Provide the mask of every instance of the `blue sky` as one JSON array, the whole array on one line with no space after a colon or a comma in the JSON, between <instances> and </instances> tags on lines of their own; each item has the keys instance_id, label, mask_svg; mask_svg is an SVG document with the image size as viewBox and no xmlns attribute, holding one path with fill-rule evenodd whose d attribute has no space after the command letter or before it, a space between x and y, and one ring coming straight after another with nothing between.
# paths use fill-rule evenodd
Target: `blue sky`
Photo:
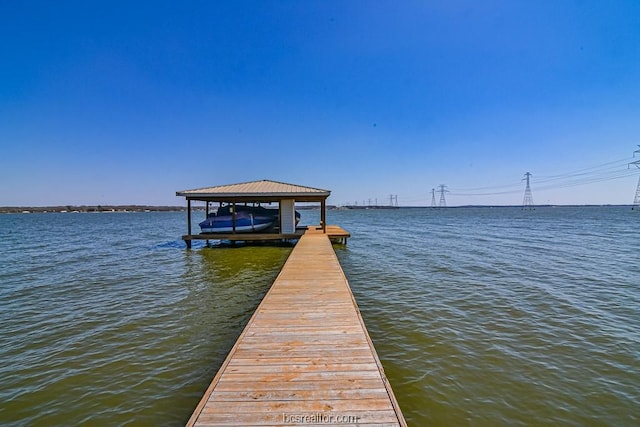
<instances>
[{"instance_id":1,"label":"blue sky","mask_svg":"<svg viewBox=\"0 0 640 427\"><path fill-rule=\"evenodd\" d=\"M534 203L575 204L632 203L640 169L626 169L640 141L640 1L452 1L236 1L230 2L0 1L0 205L115 204L184 204L174 191L264 178L333 190L330 203L388 202L390 194L397 194L400 205L430 205L432 188L446 184L448 205L522 203L525 172L531 172Z\"/></svg>"}]
</instances>

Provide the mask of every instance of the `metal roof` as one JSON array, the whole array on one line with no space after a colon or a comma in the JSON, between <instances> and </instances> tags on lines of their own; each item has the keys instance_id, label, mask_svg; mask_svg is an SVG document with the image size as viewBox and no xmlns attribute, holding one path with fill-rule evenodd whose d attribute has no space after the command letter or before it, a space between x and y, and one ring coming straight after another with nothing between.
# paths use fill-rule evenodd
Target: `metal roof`
<instances>
[{"instance_id":1,"label":"metal roof","mask_svg":"<svg viewBox=\"0 0 640 427\"><path fill-rule=\"evenodd\" d=\"M275 201L289 198L301 201L316 201L326 199L330 194L329 190L315 188L269 180L263 180L259 181L255 181L189 190L177 191L176 195L195 200L228 201L240 200L249 201Z\"/></svg>"}]
</instances>

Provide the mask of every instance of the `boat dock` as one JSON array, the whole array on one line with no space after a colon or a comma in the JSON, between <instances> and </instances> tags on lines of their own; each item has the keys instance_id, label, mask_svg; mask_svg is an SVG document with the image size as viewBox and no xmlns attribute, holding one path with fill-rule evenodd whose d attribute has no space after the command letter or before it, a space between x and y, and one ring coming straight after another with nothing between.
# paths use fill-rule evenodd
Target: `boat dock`
<instances>
[{"instance_id":1,"label":"boat dock","mask_svg":"<svg viewBox=\"0 0 640 427\"><path fill-rule=\"evenodd\" d=\"M350 288L325 229L331 227L332 234L348 236L347 232L336 226L307 229L294 248L279 275L246 326L188 421L187 426L365 425L376 426L407 426L385 375Z\"/></svg>"},{"instance_id":2,"label":"boat dock","mask_svg":"<svg viewBox=\"0 0 640 427\"><path fill-rule=\"evenodd\" d=\"M191 248L193 240L225 240L233 242L240 241L252 242L257 241L290 241L299 239L306 231L306 227L297 227L298 214L295 210L295 202L320 203L320 223L319 227L323 232L327 232L326 211L326 201L331 191L322 189L268 180L248 182L180 191L176 192L177 196L185 197L187 202L187 234L182 236L187 248ZM205 218L210 218L210 204L218 202L221 209L224 203L231 213L231 230L227 233L218 233L202 232L196 235L192 231L192 203L194 202L205 202ZM278 209L273 211L278 221L266 232L254 233L240 232L237 228L237 209L248 209L249 204L253 205L278 203ZM341 239L346 243L348 232L334 238ZM253 218L250 225L253 229Z\"/></svg>"}]
</instances>

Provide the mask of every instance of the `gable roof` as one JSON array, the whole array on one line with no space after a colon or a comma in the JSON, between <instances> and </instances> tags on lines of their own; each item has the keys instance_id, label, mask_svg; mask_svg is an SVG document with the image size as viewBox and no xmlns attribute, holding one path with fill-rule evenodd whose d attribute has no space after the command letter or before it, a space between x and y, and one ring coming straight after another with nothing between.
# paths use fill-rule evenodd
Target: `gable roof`
<instances>
[{"instance_id":1,"label":"gable roof","mask_svg":"<svg viewBox=\"0 0 640 427\"><path fill-rule=\"evenodd\" d=\"M187 199L217 201L277 201L283 199L293 199L301 201L317 201L325 199L330 196L330 191L326 190L269 180L263 180L259 181L254 181L188 190L178 191L175 195L186 197Z\"/></svg>"}]
</instances>

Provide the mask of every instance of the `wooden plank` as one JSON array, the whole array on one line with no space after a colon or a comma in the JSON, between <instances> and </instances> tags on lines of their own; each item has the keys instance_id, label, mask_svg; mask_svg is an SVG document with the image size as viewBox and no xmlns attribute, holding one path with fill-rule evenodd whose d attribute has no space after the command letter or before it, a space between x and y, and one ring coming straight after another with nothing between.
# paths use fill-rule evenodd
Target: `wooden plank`
<instances>
[{"instance_id":1,"label":"wooden plank","mask_svg":"<svg viewBox=\"0 0 640 427\"><path fill-rule=\"evenodd\" d=\"M334 363L310 364L306 363L270 364L268 365L259 363L255 365L245 364L240 365L234 364L229 364L226 370L225 374L238 373L244 373L267 374L272 375L294 373L298 372L303 373L321 372L332 373L347 371L355 372L362 371L377 371L377 365L371 361L364 363L342 363L344 362Z\"/></svg>"},{"instance_id":2,"label":"wooden plank","mask_svg":"<svg viewBox=\"0 0 640 427\"><path fill-rule=\"evenodd\" d=\"M318 387L325 387L330 386L330 382L337 379L350 379L354 378L365 379L374 379L379 377L379 371L347 371L325 372L297 372L267 373L263 374L243 372L235 372L233 373L225 371L221 377L221 381L240 381L257 382L280 381L314 381L318 382Z\"/></svg>"},{"instance_id":3,"label":"wooden plank","mask_svg":"<svg viewBox=\"0 0 640 427\"><path fill-rule=\"evenodd\" d=\"M267 414L255 413L247 413L239 415L235 413L203 413L201 417L201 421L199 425L206 426L250 426L299 425L310 426L314 427L331 425L354 426L385 427L397 426L397 418L395 412L387 409L386 411L352 411L348 413L340 414L336 413L332 414L320 414L316 412L303 412L290 413L276 412ZM338 417L345 417L342 419L351 419L355 422L347 423L332 422L328 417L333 416L332 420L338 420Z\"/></svg>"},{"instance_id":4,"label":"wooden plank","mask_svg":"<svg viewBox=\"0 0 640 427\"><path fill-rule=\"evenodd\" d=\"M267 382L257 382L252 385L251 391L265 391L288 390L295 390L302 391L306 390L317 391L318 387L316 382L310 381L306 382L302 381L297 382L273 381ZM380 389L381 381L380 377L373 379L362 379L354 380L352 379L332 381L332 388L336 390L340 390L344 391L349 390L372 389ZM246 383L230 382L225 382L219 384L214 391L232 391L236 392L241 391L248 391L246 387Z\"/></svg>"},{"instance_id":5,"label":"wooden plank","mask_svg":"<svg viewBox=\"0 0 640 427\"><path fill-rule=\"evenodd\" d=\"M198 405L187 426L256 425L336 425L407 426L367 332L346 279L326 234L310 229L299 241L273 285L252 317Z\"/></svg>"},{"instance_id":6,"label":"wooden plank","mask_svg":"<svg viewBox=\"0 0 640 427\"><path fill-rule=\"evenodd\" d=\"M306 326L301 326L294 328L290 328L286 326L271 326L255 327L246 335L251 336L265 336L272 335L276 336L279 335L283 336L294 335L331 335L340 334L344 335L348 334L352 335L356 335L361 331L347 324L346 325L335 327L335 330L325 329L320 330L316 327Z\"/></svg>"},{"instance_id":7,"label":"wooden plank","mask_svg":"<svg viewBox=\"0 0 640 427\"><path fill-rule=\"evenodd\" d=\"M273 357L269 358L259 357L246 357L244 358L236 354L236 357L229 362L229 367L236 365L247 365L249 366L258 364L263 365L273 365L306 364L314 365L325 364L333 364L344 363L344 357ZM351 355L349 361L354 364L367 363L371 360L366 356L355 356Z\"/></svg>"},{"instance_id":8,"label":"wooden plank","mask_svg":"<svg viewBox=\"0 0 640 427\"><path fill-rule=\"evenodd\" d=\"M287 413L306 412L342 412L347 413L351 411L359 411L393 410L392 405L385 394L384 398L351 400L328 400L324 401L306 400L299 401L281 400L244 402L242 401L237 402L217 401L215 405L209 405L202 411L207 414L236 412L240 413L255 412L260 413L283 412Z\"/></svg>"},{"instance_id":9,"label":"wooden plank","mask_svg":"<svg viewBox=\"0 0 640 427\"><path fill-rule=\"evenodd\" d=\"M269 347L238 347L234 355L238 358L258 358L262 360L269 358L278 358L282 357L289 358L303 358L307 357L328 358L340 358L344 361L344 353L342 348L327 348L315 347L311 348L299 347L295 350L284 353L280 349L268 348ZM349 351L349 360L359 357L369 357L370 353L369 347L364 347L357 348L351 348Z\"/></svg>"},{"instance_id":10,"label":"wooden plank","mask_svg":"<svg viewBox=\"0 0 640 427\"><path fill-rule=\"evenodd\" d=\"M387 399L386 391L378 386L370 389L348 389L344 390L336 389L325 389L299 390L281 389L277 390L225 391L214 390L210 399L218 401L243 401L252 402L260 400L274 401L284 401L282 400L295 401L303 400L310 401L346 400L383 399Z\"/></svg>"}]
</instances>

